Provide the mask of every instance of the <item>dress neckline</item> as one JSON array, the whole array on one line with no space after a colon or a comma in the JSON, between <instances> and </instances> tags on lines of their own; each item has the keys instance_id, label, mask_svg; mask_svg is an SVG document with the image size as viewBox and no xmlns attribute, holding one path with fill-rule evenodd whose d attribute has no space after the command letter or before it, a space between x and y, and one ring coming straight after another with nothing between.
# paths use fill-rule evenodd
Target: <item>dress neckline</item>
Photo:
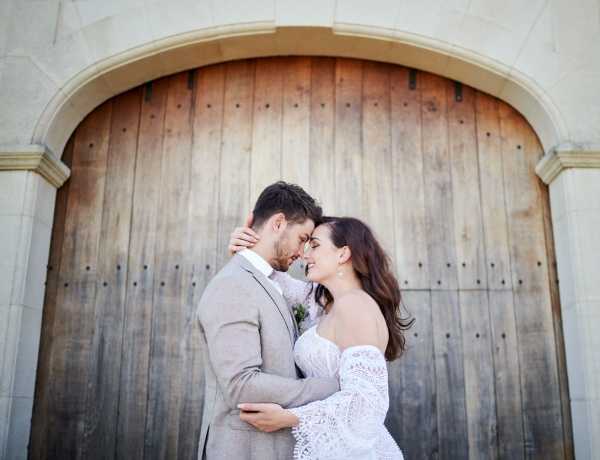
<instances>
[{"instance_id":1,"label":"dress neckline","mask_svg":"<svg viewBox=\"0 0 600 460\"><path fill-rule=\"evenodd\" d=\"M312 328L315 336L328 344L333 347L337 350L339 354L343 354L343 353L337 344L329 339L324 337L318 333L317 328L318 324L315 324ZM375 345L366 344L364 345L356 345L349 347L344 350L345 351L358 348L371 348L378 351L382 355L385 361L385 356L383 352Z\"/></svg>"},{"instance_id":2,"label":"dress neckline","mask_svg":"<svg viewBox=\"0 0 600 460\"><path fill-rule=\"evenodd\" d=\"M314 324L313 329L314 335L318 338L334 347L340 354L341 352L341 351L338 345L334 342L329 339L326 338L318 333L317 328L318 324Z\"/></svg>"}]
</instances>

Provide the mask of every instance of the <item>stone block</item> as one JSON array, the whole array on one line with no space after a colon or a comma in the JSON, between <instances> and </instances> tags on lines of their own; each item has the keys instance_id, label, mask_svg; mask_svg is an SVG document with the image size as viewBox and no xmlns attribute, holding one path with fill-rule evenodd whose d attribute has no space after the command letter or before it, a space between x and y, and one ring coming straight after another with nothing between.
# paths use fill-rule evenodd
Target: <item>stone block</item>
<instances>
[{"instance_id":1,"label":"stone block","mask_svg":"<svg viewBox=\"0 0 600 460\"><path fill-rule=\"evenodd\" d=\"M13 383L12 397L18 397L33 398L34 394L35 384L42 318L42 312L40 308L36 310L26 307L20 307L22 309L15 368Z\"/></svg>"},{"instance_id":2,"label":"stone block","mask_svg":"<svg viewBox=\"0 0 600 460\"><path fill-rule=\"evenodd\" d=\"M0 396L12 396L14 376L18 351L19 337L21 326L22 313L23 307L13 305L8 308L8 318L3 348L0 355Z\"/></svg>"},{"instance_id":3,"label":"stone block","mask_svg":"<svg viewBox=\"0 0 600 460\"><path fill-rule=\"evenodd\" d=\"M277 0L275 4L276 25L279 27L288 26L293 26L300 27L304 26L317 27L331 27L333 23L334 17L335 4L334 0L305 0L301 2L294 0Z\"/></svg>"},{"instance_id":4,"label":"stone block","mask_svg":"<svg viewBox=\"0 0 600 460\"><path fill-rule=\"evenodd\" d=\"M0 215L0 263L10 266L16 265L19 245L21 240L22 226L22 221L23 217L20 215Z\"/></svg>"},{"instance_id":5,"label":"stone block","mask_svg":"<svg viewBox=\"0 0 600 460\"><path fill-rule=\"evenodd\" d=\"M586 379L586 361L584 345L583 328L582 319L575 308L563 311L563 327L567 368L568 372L569 392L571 400L584 400L587 396Z\"/></svg>"},{"instance_id":6,"label":"stone block","mask_svg":"<svg viewBox=\"0 0 600 460\"><path fill-rule=\"evenodd\" d=\"M27 171L0 171L0 215L20 215L23 211L25 191L26 191L27 175L28 175Z\"/></svg>"},{"instance_id":7,"label":"stone block","mask_svg":"<svg viewBox=\"0 0 600 460\"><path fill-rule=\"evenodd\" d=\"M569 233L572 239L571 247L575 248L575 253L573 256L575 260L575 272L578 279L577 285L579 288L575 294L576 301L600 301L600 288L598 264L600 256L600 239L594 231L600 227L600 212L575 211L569 214L569 217L573 231Z\"/></svg>"},{"instance_id":8,"label":"stone block","mask_svg":"<svg viewBox=\"0 0 600 460\"><path fill-rule=\"evenodd\" d=\"M0 144L30 144L34 130L39 118L45 107L58 90L57 85L27 57L6 57L0 88L0 127Z\"/></svg>"},{"instance_id":9,"label":"stone block","mask_svg":"<svg viewBox=\"0 0 600 460\"><path fill-rule=\"evenodd\" d=\"M30 436L32 410L33 406L33 398L24 398L14 397L12 401L10 417L10 423L8 439L6 450L7 454L7 458L18 460L26 460L28 451L27 448Z\"/></svg>"},{"instance_id":10,"label":"stone block","mask_svg":"<svg viewBox=\"0 0 600 460\"><path fill-rule=\"evenodd\" d=\"M372 0L367 2L360 0L337 0L336 5L334 23L356 24L376 28L382 27L388 29L393 29L396 23L398 13L401 7L401 3L396 0Z\"/></svg>"},{"instance_id":11,"label":"stone block","mask_svg":"<svg viewBox=\"0 0 600 460\"><path fill-rule=\"evenodd\" d=\"M212 12L213 10L214 23L216 27L238 24L244 24L260 22L275 22L275 0L258 0L251 2L245 2L237 0L211 0Z\"/></svg>"},{"instance_id":12,"label":"stone block","mask_svg":"<svg viewBox=\"0 0 600 460\"><path fill-rule=\"evenodd\" d=\"M571 410L573 437L576 459L593 459L591 448L592 439L590 422L589 405L588 401L582 400L571 400Z\"/></svg>"},{"instance_id":13,"label":"stone block","mask_svg":"<svg viewBox=\"0 0 600 460\"><path fill-rule=\"evenodd\" d=\"M4 459L7 458L6 453L6 447L8 435L9 427L9 420L12 398L8 397L0 396L0 458Z\"/></svg>"},{"instance_id":14,"label":"stone block","mask_svg":"<svg viewBox=\"0 0 600 460\"><path fill-rule=\"evenodd\" d=\"M34 309L41 311L43 307L45 288L44 284L46 279L50 245L51 241L51 227L45 223L35 220L33 224L32 235L28 263L26 268L25 285L23 292L23 299L18 303Z\"/></svg>"},{"instance_id":15,"label":"stone block","mask_svg":"<svg viewBox=\"0 0 600 460\"><path fill-rule=\"evenodd\" d=\"M154 40L161 40L166 38L185 34L191 32L209 28L214 25L210 3L205 1L201 2L194 0L180 0L176 2L155 1L147 5L146 9L146 13L148 21Z\"/></svg>"},{"instance_id":16,"label":"stone block","mask_svg":"<svg viewBox=\"0 0 600 460\"><path fill-rule=\"evenodd\" d=\"M56 195L56 188L40 175L31 171L27 171L26 189L24 200L23 214L33 218L49 226L52 226L54 215L54 207Z\"/></svg>"}]
</instances>

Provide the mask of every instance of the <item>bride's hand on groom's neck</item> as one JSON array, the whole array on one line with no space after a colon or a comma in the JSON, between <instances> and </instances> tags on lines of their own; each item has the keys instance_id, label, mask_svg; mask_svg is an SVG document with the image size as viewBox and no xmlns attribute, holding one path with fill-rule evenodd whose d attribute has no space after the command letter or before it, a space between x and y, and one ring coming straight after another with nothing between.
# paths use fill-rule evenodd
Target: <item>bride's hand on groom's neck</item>
<instances>
[{"instance_id":1,"label":"bride's hand on groom's neck","mask_svg":"<svg viewBox=\"0 0 600 460\"><path fill-rule=\"evenodd\" d=\"M231 256L244 249L253 247L260 239L260 235L251 228L253 221L253 213L251 212L247 217L244 226L235 228L230 237L228 249Z\"/></svg>"}]
</instances>

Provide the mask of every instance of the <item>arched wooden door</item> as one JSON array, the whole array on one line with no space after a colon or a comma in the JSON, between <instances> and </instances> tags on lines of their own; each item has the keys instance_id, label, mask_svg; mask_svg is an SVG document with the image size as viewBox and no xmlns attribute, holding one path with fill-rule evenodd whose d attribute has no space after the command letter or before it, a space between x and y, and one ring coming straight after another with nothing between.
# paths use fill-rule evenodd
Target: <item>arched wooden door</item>
<instances>
[{"instance_id":1,"label":"arched wooden door","mask_svg":"<svg viewBox=\"0 0 600 460\"><path fill-rule=\"evenodd\" d=\"M247 60L210 66L158 80L111 99L88 115L73 135L64 154L73 176L58 194L48 276L30 452L32 458L195 458L202 413L203 365L191 315L205 285L226 260L226 244L231 230L241 222L262 187L280 178L299 183L321 200L327 213L360 216L370 223L395 261L406 305L417 321L408 336L409 351L390 367L391 403L387 425L409 459L426 458L570 458L572 454L568 394L547 191L533 171L542 151L534 132L519 114L497 99L439 77L393 65L347 59L290 57Z\"/></svg>"}]
</instances>

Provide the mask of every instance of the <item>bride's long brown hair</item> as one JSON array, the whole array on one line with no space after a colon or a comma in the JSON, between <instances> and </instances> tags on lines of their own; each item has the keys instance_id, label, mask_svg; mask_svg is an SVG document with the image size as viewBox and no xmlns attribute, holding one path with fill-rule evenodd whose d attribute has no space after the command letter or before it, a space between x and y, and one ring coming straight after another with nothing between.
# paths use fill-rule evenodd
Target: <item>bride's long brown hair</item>
<instances>
[{"instance_id":1,"label":"bride's long brown hair","mask_svg":"<svg viewBox=\"0 0 600 460\"><path fill-rule=\"evenodd\" d=\"M384 317L389 333L389 338L385 354L386 360L391 361L401 356L405 349L406 344L403 331L409 329L416 319L401 316L402 299L398 282L391 269L391 260L377 241L369 226L358 219L350 217L323 217L319 223L329 226L331 242L338 248L348 246L351 252L351 259L353 268L361 283L362 287L377 303ZM324 286L319 284L316 289L315 296L318 303L325 308L333 302L333 297L330 291Z\"/></svg>"}]
</instances>

